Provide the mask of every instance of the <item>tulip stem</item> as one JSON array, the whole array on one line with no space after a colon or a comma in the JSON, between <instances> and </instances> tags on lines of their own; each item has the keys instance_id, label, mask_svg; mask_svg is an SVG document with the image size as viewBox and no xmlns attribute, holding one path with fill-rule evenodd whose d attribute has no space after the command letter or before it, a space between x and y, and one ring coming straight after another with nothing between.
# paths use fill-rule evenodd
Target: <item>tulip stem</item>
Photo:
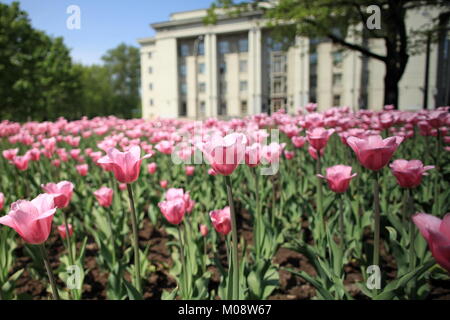
<instances>
[{"instance_id":1,"label":"tulip stem","mask_svg":"<svg viewBox=\"0 0 450 320\"><path fill-rule=\"evenodd\" d=\"M54 300L60 300L59 294L56 285L56 281L52 272L48 256L45 247L44 243L43 243L39 245L39 246L42 258L46 269L50 284L51 284L53 297Z\"/></svg>"},{"instance_id":2,"label":"tulip stem","mask_svg":"<svg viewBox=\"0 0 450 320\"><path fill-rule=\"evenodd\" d=\"M73 265L74 263L74 256L72 250L70 235L68 221L66 212L63 209L63 218L65 227L66 237L66 243L69 256L70 264Z\"/></svg>"},{"instance_id":3,"label":"tulip stem","mask_svg":"<svg viewBox=\"0 0 450 320\"><path fill-rule=\"evenodd\" d=\"M232 266L233 274L233 300L239 300L239 273L238 248L238 242L237 227L235 211L233 199L232 186L231 180L230 176L225 176L226 185L227 189L227 193L230 210L231 215L232 237L232 241L233 245L232 250L232 258L233 268Z\"/></svg>"},{"instance_id":4,"label":"tulip stem","mask_svg":"<svg viewBox=\"0 0 450 320\"><path fill-rule=\"evenodd\" d=\"M259 261L260 255L260 237L259 237L261 230L260 231L261 215L260 201L259 188L259 178L257 170L255 168L251 168L252 171L254 176L255 182L255 192L256 212L254 221L255 231L255 245L256 257L257 261Z\"/></svg>"},{"instance_id":5,"label":"tulip stem","mask_svg":"<svg viewBox=\"0 0 450 320\"><path fill-rule=\"evenodd\" d=\"M131 184L127 184L127 188L130 202L131 214L131 219L134 239L133 244L134 249L135 271L135 285L138 292L142 294L141 278L140 273L140 266L139 249L138 226L133 195L132 187Z\"/></svg>"},{"instance_id":6,"label":"tulip stem","mask_svg":"<svg viewBox=\"0 0 450 320\"><path fill-rule=\"evenodd\" d=\"M183 286L181 289L182 295L184 299L188 298L187 296L186 298L187 290L187 276L186 271L187 273L186 262L186 258L184 252L184 247L181 232L181 226L178 226L177 231L178 229L178 234L180 246L180 253L182 264L182 274Z\"/></svg>"},{"instance_id":7,"label":"tulip stem","mask_svg":"<svg viewBox=\"0 0 450 320\"><path fill-rule=\"evenodd\" d=\"M344 209L343 204L344 198L343 194L338 194L339 212L339 226L341 237L341 245L344 246L345 237L344 220Z\"/></svg>"},{"instance_id":8,"label":"tulip stem","mask_svg":"<svg viewBox=\"0 0 450 320\"><path fill-rule=\"evenodd\" d=\"M414 214L414 201L412 193L412 191L408 189L406 190L407 196L407 203L406 203L410 217L409 222L410 244L409 253L410 267L410 271L414 270L416 261L415 256L414 239L415 241L415 228L414 223L412 219L412 215Z\"/></svg>"},{"instance_id":9,"label":"tulip stem","mask_svg":"<svg viewBox=\"0 0 450 320\"><path fill-rule=\"evenodd\" d=\"M374 198L374 240L373 261L373 265L379 266L380 254L380 209L379 186L379 173L375 171L374 176L374 182L373 186ZM374 289L376 294L376 289Z\"/></svg>"},{"instance_id":10,"label":"tulip stem","mask_svg":"<svg viewBox=\"0 0 450 320\"><path fill-rule=\"evenodd\" d=\"M317 178L317 196L316 201L318 217L319 217L320 233L320 240L325 234L325 224L323 211L322 192L322 183L321 179ZM321 162L320 151L317 151L316 172L316 174L321 174Z\"/></svg>"}]
</instances>

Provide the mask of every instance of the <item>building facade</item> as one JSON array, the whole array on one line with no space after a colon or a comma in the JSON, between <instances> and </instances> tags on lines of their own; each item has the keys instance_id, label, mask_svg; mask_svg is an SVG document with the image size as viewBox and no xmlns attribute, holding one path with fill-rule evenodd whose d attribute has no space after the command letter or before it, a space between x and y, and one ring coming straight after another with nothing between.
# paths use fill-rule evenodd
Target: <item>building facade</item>
<instances>
[{"instance_id":1,"label":"building facade","mask_svg":"<svg viewBox=\"0 0 450 320\"><path fill-rule=\"evenodd\" d=\"M383 105L383 93L384 63L368 58L355 51L345 50L329 41L299 37L288 48L274 41L260 12L245 13L238 17L219 16L216 25L204 25L203 19L207 13L205 9L171 14L169 21L151 24L156 33L155 37L137 40L141 46L141 80L142 114L144 118L179 118L202 119L209 117L233 117L266 112L270 113L282 108L291 113L310 102L317 102L321 111L333 106L349 106L355 110L360 108L381 109ZM449 45L449 33L440 36L439 43L430 45L428 60L428 106L434 108L437 103L441 105L448 103ZM399 85L400 94L399 107L408 110L421 109L424 103L424 78L427 57L426 53L411 57L404 75ZM383 54L384 46L382 40L368 40L367 45L373 51ZM417 14L408 18L407 23L416 26L427 21L425 16ZM444 79L448 85L441 86Z\"/></svg>"}]
</instances>

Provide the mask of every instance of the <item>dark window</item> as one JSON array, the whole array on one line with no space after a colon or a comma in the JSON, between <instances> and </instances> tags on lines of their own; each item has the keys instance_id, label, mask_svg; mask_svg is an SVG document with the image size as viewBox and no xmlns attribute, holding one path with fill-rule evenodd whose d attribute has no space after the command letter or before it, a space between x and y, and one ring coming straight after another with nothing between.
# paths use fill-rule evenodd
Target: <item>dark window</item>
<instances>
[{"instance_id":1,"label":"dark window","mask_svg":"<svg viewBox=\"0 0 450 320\"><path fill-rule=\"evenodd\" d=\"M239 51L240 52L248 52L248 39L240 39L238 43Z\"/></svg>"}]
</instances>

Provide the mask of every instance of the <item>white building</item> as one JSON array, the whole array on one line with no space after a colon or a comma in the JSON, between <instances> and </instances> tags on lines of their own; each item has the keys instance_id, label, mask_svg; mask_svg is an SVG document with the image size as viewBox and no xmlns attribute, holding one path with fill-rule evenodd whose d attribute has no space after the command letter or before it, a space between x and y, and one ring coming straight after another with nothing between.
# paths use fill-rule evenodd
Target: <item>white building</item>
<instances>
[{"instance_id":1,"label":"white building","mask_svg":"<svg viewBox=\"0 0 450 320\"><path fill-rule=\"evenodd\" d=\"M362 56L359 52L343 50L330 42L297 37L294 44L284 51L280 44L274 42L260 12L248 12L239 17L219 16L216 25L204 25L203 20L207 10L197 10L171 14L169 21L151 24L156 33L155 37L139 39L141 47L142 113L144 118L162 117L166 118L187 117L193 119L202 119L212 116L241 116L263 112L272 112L280 108L292 112L310 102L317 102L321 110L334 106L346 105L356 109L360 108L381 109L383 105L383 90L384 66L382 62ZM449 102L448 86L450 71L448 52L442 48L449 45L448 31L437 44L431 46L429 72L428 104L432 109L438 104L442 105ZM400 94L399 103L400 109L419 109L423 107L425 64L425 54L411 57L399 86ZM408 18L407 23L416 26L427 21L424 15L417 14ZM383 54L384 46L382 40L369 40L370 49Z\"/></svg>"}]
</instances>

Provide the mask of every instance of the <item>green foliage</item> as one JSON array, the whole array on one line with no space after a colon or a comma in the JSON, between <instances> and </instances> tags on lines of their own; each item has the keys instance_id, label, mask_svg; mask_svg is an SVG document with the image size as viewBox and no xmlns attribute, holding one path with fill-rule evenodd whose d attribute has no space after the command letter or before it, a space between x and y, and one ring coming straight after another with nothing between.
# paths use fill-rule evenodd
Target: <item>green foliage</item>
<instances>
[{"instance_id":1,"label":"green foliage","mask_svg":"<svg viewBox=\"0 0 450 320\"><path fill-rule=\"evenodd\" d=\"M85 66L73 63L69 50L61 37L54 38L47 35L43 32L33 28L26 12L20 9L19 3L14 2L10 5L0 3L0 63L0 119L12 119L16 121L43 120L54 120L61 116L71 120L86 116L90 117L106 115L114 115L126 118L136 117L140 116L140 62L139 49L134 47L121 44L116 48L109 50L103 58L105 65Z\"/></svg>"}]
</instances>

